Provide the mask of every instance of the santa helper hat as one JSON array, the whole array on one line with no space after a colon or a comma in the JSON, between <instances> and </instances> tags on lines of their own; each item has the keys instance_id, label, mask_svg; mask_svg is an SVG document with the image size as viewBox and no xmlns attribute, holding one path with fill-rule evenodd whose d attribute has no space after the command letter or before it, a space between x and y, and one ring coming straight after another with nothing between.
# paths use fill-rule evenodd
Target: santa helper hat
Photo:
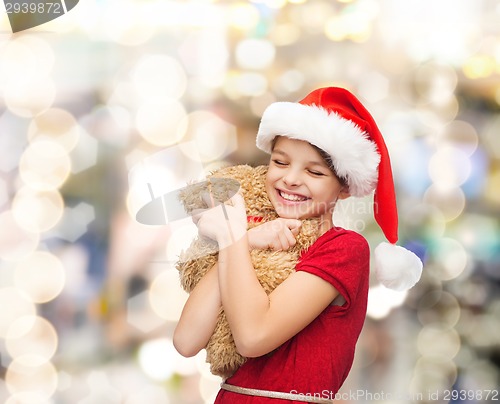
<instances>
[{"instance_id":1,"label":"santa helper hat","mask_svg":"<svg viewBox=\"0 0 500 404\"><path fill-rule=\"evenodd\" d=\"M363 197L374 191L374 216L389 243L380 243L375 250L375 268L378 280L386 287L400 291L412 288L420 278L422 271L422 262L414 253L395 244L398 239L398 216L392 171L388 151L381 133L371 115L354 95L345 89L334 87L316 89L298 103L288 102L276 102L267 107L263 114L257 136L257 147L270 154L273 139L279 135L294 139L307 141L328 153L331 157L336 173L347 181L350 194L357 197Z\"/></svg>"}]
</instances>

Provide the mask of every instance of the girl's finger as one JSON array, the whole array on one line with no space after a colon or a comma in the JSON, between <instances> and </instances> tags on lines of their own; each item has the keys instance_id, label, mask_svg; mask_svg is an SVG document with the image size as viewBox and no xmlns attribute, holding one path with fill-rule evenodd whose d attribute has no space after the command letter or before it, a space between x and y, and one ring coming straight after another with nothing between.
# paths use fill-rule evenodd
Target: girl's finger
<instances>
[{"instance_id":1,"label":"girl's finger","mask_svg":"<svg viewBox=\"0 0 500 404\"><path fill-rule=\"evenodd\" d=\"M286 230L285 228L285 234L287 238L288 243L288 247L293 247L296 243L295 234L292 232L297 231L298 234L298 229L296 229L292 230L287 228Z\"/></svg>"}]
</instances>

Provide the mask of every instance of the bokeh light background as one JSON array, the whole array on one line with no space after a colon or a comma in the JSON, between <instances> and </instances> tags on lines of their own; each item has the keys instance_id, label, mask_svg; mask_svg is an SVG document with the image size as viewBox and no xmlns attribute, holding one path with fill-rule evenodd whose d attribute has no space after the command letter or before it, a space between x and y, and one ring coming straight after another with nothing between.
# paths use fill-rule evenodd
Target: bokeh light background
<instances>
[{"instance_id":1,"label":"bokeh light background","mask_svg":"<svg viewBox=\"0 0 500 404\"><path fill-rule=\"evenodd\" d=\"M392 156L400 213L400 242L419 254L426 263L421 283L407 293L393 293L372 283L367 321L359 342L355 363L343 391L365 391L375 395L357 402L443 402L443 391L453 388L469 391L466 402L494 402L483 392L500 387L500 5L494 0L282 0L256 1L82 0L69 14L38 27L12 36L5 9L0 10L0 401L7 403L175 403L210 403L221 380L209 374L203 353L192 359L179 357L170 339L186 295L181 291L172 261L194 232L188 220L160 227L139 225L133 217L147 193L146 181L171 187L186 180L186 171L174 161L148 165L143 162L167 149L196 160L201 175L223 164L265 164L266 158L253 143L261 112L274 100L296 101L319 85L343 85L358 94L379 123ZM370 200L357 200L338 207L338 222L361 231L373 246L383 238L373 221ZM134 167L143 167L144 179L129 186L129 174Z\"/></svg>"}]
</instances>

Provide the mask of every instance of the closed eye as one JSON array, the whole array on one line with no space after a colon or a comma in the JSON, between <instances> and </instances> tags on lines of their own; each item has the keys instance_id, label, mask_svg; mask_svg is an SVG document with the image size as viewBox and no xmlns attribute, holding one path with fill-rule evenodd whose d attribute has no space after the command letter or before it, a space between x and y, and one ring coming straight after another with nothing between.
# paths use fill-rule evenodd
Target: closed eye
<instances>
[{"instance_id":1,"label":"closed eye","mask_svg":"<svg viewBox=\"0 0 500 404\"><path fill-rule=\"evenodd\" d=\"M318 176L322 176L326 175L324 173L312 170L309 170L309 174L310 173L313 175Z\"/></svg>"},{"instance_id":2,"label":"closed eye","mask_svg":"<svg viewBox=\"0 0 500 404\"><path fill-rule=\"evenodd\" d=\"M274 161L272 162L279 166L285 166L286 164L285 162L275 159L271 160Z\"/></svg>"}]
</instances>

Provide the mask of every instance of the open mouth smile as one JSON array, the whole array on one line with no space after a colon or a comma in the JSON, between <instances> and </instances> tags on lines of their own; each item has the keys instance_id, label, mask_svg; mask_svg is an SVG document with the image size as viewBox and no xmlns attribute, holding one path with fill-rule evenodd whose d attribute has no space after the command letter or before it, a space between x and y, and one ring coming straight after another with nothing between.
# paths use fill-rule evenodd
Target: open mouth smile
<instances>
[{"instance_id":1,"label":"open mouth smile","mask_svg":"<svg viewBox=\"0 0 500 404\"><path fill-rule=\"evenodd\" d=\"M287 193L281 190L277 189L277 191L280 197L286 201L295 203L298 202L302 202L310 199L310 198L300 195Z\"/></svg>"}]
</instances>

